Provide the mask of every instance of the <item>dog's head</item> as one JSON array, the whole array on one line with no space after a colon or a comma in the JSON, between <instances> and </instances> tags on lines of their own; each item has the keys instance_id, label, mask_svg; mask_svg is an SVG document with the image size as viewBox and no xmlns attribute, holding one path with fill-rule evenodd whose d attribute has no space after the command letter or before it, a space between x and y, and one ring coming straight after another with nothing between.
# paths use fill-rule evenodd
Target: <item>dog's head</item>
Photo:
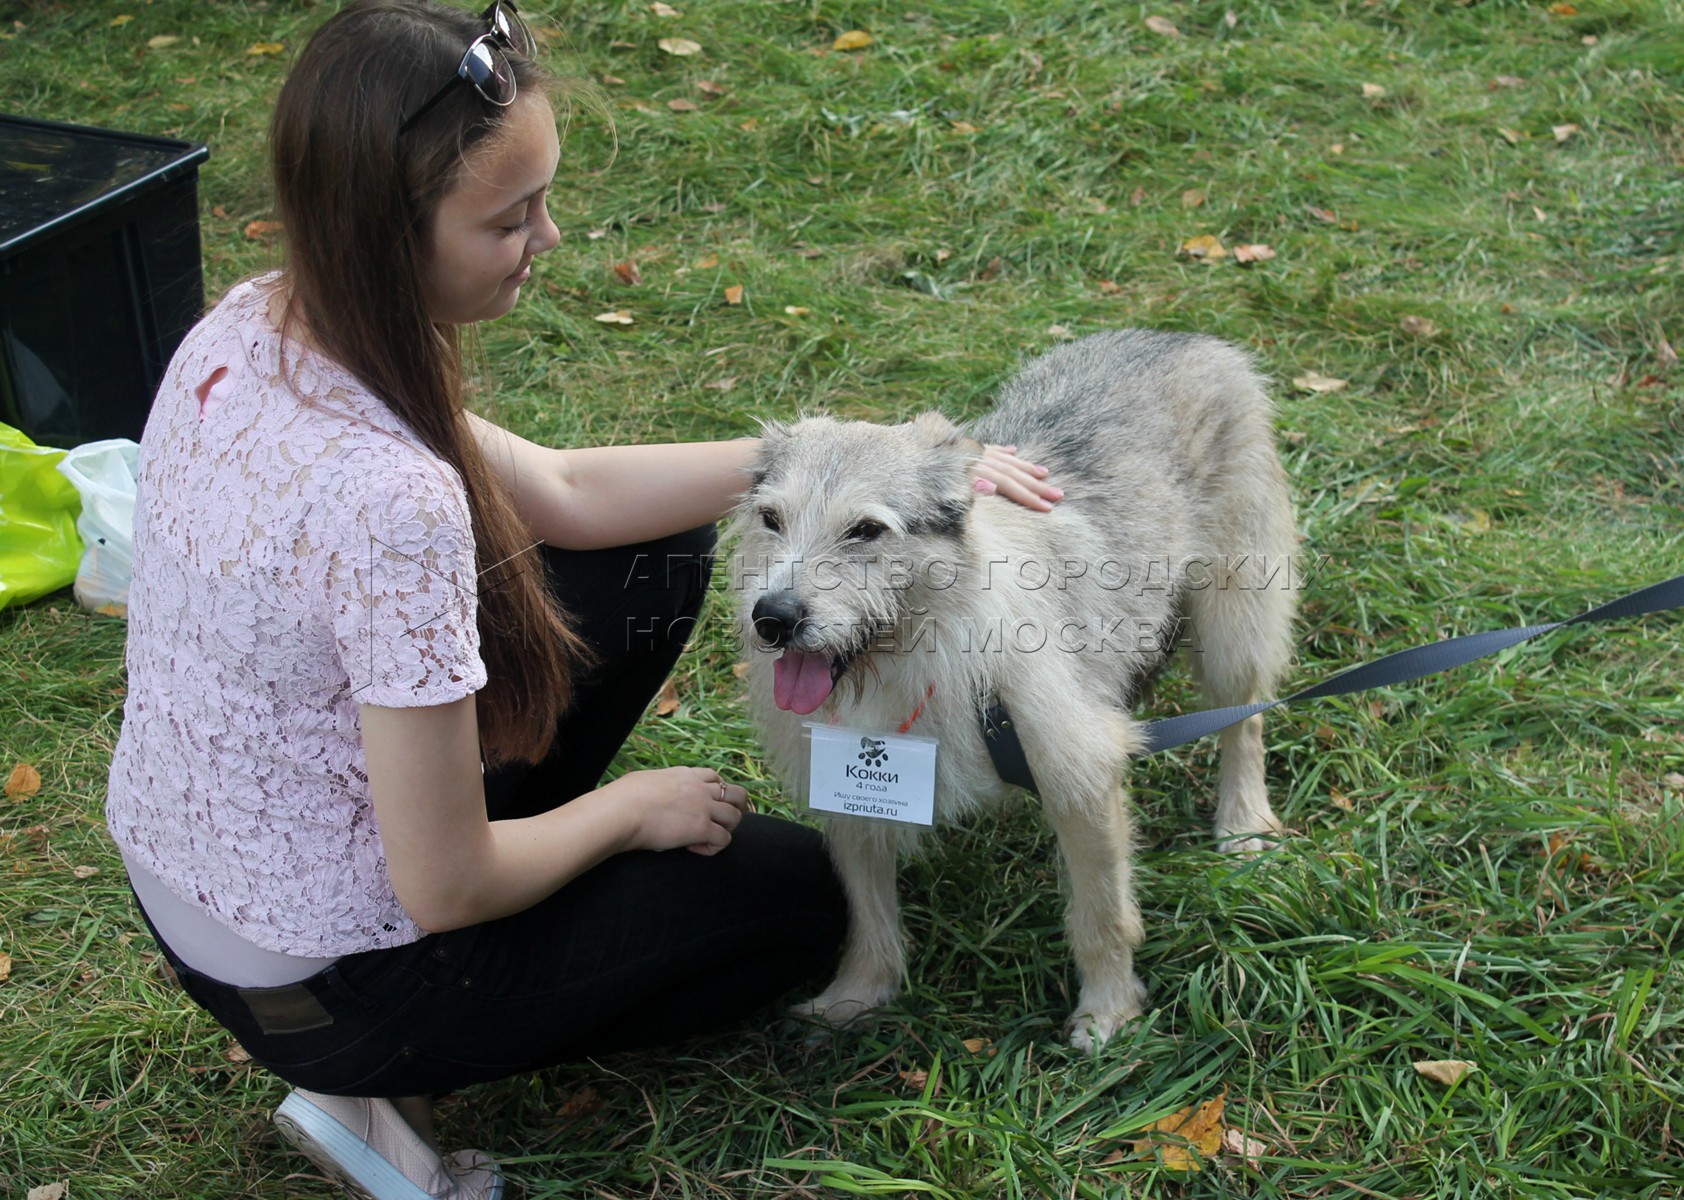
<instances>
[{"instance_id":1,"label":"dog's head","mask_svg":"<svg viewBox=\"0 0 1684 1200\"><path fill-rule=\"evenodd\" d=\"M777 707L803 715L818 709L843 677L905 618L919 590L945 562L957 568L974 497L971 468L984 448L938 414L927 413L904 425L884 426L819 417L766 427L751 486L733 520L739 541L733 572L745 644L752 650L782 651L773 666Z\"/></svg>"}]
</instances>

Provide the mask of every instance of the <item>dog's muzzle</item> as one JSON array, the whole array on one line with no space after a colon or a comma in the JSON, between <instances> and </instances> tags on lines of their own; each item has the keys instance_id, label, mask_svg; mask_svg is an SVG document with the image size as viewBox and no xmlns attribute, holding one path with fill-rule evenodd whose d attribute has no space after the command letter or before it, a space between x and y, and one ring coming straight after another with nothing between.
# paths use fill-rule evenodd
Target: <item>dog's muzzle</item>
<instances>
[{"instance_id":1,"label":"dog's muzzle","mask_svg":"<svg viewBox=\"0 0 1684 1200\"><path fill-rule=\"evenodd\" d=\"M823 649L809 651L797 649L795 643L805 635L810 642L814 633L811 615L805 603L790 591L764 595L755 602L750 615L755 634L769 649L783 651L773 663L773 691L775 703L781 709L803 715L818 709L864 647L849 647L839 653Z\"/></svg>"},{"instance_id":2,"label":"dog's muzzle","mask_svg":"<svg viewBox=\"0 0 1684 1200\"><path fill-rule=\"evenodd\" d=\"M791 593L767 594L756 601L751 614L754 631L771 649L783 648L795 637L800 627L809 618L806 605Z\"/></svg>"}]
</instances>

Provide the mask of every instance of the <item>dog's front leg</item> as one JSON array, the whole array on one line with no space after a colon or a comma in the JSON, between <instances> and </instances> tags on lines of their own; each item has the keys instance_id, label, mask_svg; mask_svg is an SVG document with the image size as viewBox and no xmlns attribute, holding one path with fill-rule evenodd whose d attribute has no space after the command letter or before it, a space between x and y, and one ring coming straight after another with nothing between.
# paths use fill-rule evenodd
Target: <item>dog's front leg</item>
<instances>
[{"instance_id":1,"label":"dog's front leg","mask_svg":"<svg viewBox=\"0 0 1684 1200\"><path fill-rule=\"evenodd\" d=\"M888 1001L898 990L904 971L904 947L899 918L896 885L897 831L892 827L860 821L829 821L828 834L831 854L850 903L850 929L836 978L818 997L794 1010L838 1026Z\"/></svg>"},{"instance_id":2,"label":"dog's front leg","mask_svg":"<svg viewBox=\"0 0 1684 1200\"><path fill-rule=\"evenodd\" d=\"M1112 784L1109 791L1074 795L1046 795L1046 809L1057 834L1068 875L1071 895L1066 927L1081 982L1077 1006L1067 1028L1071 1045L1088 1052L1101 1046L1125 1022L1141 1014L1146 993L1133 968L1133 955L1143 940L1143 927L1132 884L1132 832L1126 797L1120 785Z\"/></svg>"}]
</instances>

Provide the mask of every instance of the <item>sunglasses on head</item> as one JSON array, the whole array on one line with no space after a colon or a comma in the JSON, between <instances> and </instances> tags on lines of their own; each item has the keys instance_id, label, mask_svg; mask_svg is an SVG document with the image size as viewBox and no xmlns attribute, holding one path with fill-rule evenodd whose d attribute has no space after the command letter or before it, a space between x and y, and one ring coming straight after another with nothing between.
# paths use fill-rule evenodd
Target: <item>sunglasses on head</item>
<instances>
[{"instance_id":1,"label":"sunglasses on head","mask_svg":"<svg viewBox=\"0 0 1684 1200\"><path fill-rule=\"evenodd\" d=\"M427 114L460 82L467 82L488 102L501 107L511 105L518 94L514 72L503 51L508 50L526 58L535 58L537 46L532 32L519 15L513 0L496 0L480 15L488 30L469 44L452 78L401 124L398 132L399 137Z\"/></svg>"}]
</instances>

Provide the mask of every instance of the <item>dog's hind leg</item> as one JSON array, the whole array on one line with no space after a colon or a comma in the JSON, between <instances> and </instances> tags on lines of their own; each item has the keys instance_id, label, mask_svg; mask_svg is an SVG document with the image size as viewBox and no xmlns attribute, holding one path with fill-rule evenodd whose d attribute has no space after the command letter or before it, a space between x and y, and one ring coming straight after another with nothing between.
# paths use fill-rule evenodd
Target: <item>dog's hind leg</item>
<instances>
[{"instance_id":1,"label":"dog's hind leg","mask_svg":"<svg viewBox=\"0 0 1684 1200\"><path fill-rule=\"evenodd\" d=\"M1288 662L1294 597L1289 588L1291 566L1284 549L1279 557L1255 555L1235 559L1233 567L1216 567L1210 587L1189 591L1186 603L1194 640L1188 659L1211 705L1219 707L1251 703L1271 695ZM1220 732L1218 800L1214 828L1220 850L1235 853L1254 853L1271 847L1282 827L1270 805L1266 790L1262 716L1257 714Z\"/></svg>"},{"instance_id":2,"label":"dog's hind leg","mask_svg":"<svg viewBox=\"0 0 1684 1200\"><path fill-rule=\"evenodd\" d=\"M828 837L831 854L849 900L850 918L849 931L836 977L819 996L794 1008L797 1013L816 1017L834 1025L843 1025L890 1000L898 990L904 971L904 943L899 919L896 883L896 860L901 836L895 828L859 821L829 821Z\"/></svg>"},{"instance_id":3,"label":"dog's hind leg","mask_svg":"<svg viewBox=\"0 0 1684 1200\"><path fill-rule=\"evenodd\" d=\"M1132 891L1132 835L1125 796L1120 786L1106 796L1048 805L1048 812L1059 837L1071 891L1066 927L1082 984L1075 1011L1066 1028L1072 1047L1091 1051L1104 1044L1123 1023L1141 1014L1146 992L1134 970L1133 955L1143 939L1143 923Z\"/></svg>"},{"instance_id":4,"label":"dog's hind leg","mask_svg":"<svg viewBox=\"0 0 1684 1200\"><path fill-rule=\"evenodd\" d=\"M1121 783L1129 740L1129 721L1122 714L1108 710L1075 714L1056 741L1044 741L1050 731L1040 730L1041 754L1031 753L1031 764L1041 791L1044 809L1058 837L1069 887L1066 929L1081 982L1077 1005L1066 1029L1071 1045L1091 1051L1104 1044L1121 1025L1142 1013L1146 992L1134 969L1134 953L1143 940L1143 927L1132 881L1133 832L1127 798ZM1019 727L1028 738L1033 732L1020 716Z\"/></svg>"}]
</instances>

